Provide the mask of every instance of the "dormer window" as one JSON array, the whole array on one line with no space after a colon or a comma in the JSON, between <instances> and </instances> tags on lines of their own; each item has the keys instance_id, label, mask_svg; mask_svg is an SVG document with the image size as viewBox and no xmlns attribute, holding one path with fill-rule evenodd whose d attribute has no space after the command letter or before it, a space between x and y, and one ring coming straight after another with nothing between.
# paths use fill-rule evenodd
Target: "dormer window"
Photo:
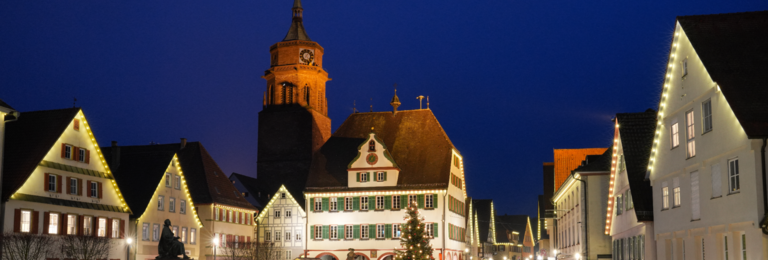
<instances>
[{"instance_id":1,"label":"dormer window","mask_svg":"<svg viewBox=\"0 0 768 260\"><path fill-rule=\"evenodd\" d=\"M376 151L375 142L376 141L372 140L369 143L369 152L374 152Z\"/></svg>"}]
</instances>

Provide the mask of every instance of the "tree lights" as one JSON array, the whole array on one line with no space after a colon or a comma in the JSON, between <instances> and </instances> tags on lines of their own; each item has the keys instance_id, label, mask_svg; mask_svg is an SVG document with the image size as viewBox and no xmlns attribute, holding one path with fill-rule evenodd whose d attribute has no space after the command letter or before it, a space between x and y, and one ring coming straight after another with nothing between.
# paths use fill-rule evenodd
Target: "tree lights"
<instances>
[{"instance_id":1,"label":"tree lights","mask_svg":"<svg viewBox=\"0 0 768 260\"><path fill-rule=\"evenodd\" d=\"M416 202L413 202L407 209L404 218L407 222L401 225L401 245L404 250L395 250L396 254L395 259L400 260L429 260L432 256L432 249L431 244L429 244L430 237L425 227L424 218L419 213Z\"/></svg>"}]
</instances>

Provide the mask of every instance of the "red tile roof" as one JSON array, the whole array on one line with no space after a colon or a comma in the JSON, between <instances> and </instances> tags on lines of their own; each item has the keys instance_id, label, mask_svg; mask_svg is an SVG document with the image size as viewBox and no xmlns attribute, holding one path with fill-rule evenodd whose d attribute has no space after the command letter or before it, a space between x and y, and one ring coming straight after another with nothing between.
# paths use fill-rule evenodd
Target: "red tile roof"
<instances>
[{"instance_id":1,"label":"red tile roof","mask_svg":"<svg viewBox=\"0 0 768 260\"><path fill-rule=\"evenodd\" d=\"M601 155L609 148L582 148L580 149L554 149L555 177L554 192L555 194L574 169L576 169L588 155Z\"/></svg>"}]
</instances>

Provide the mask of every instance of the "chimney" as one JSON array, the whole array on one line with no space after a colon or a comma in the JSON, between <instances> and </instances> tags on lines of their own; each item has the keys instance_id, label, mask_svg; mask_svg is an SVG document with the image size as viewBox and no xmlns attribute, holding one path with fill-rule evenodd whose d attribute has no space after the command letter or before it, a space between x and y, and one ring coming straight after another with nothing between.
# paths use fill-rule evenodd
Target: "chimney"
<instances>
[{"instance_id":1,"label":"chimney","mask_svg":"<svg viewBox=\"0 0 768 260\"><path fill-rule=\"evenodd\" d=\"M118 169L120 164L120 148L117 141L111 141L112 152L111 159L111 164L112 162L111 168L114 170Z\"/></svg>"},{"instance_id":2,"label":"chimney","mask_svg":"<svg viewBox=\"0 0 768 260\"><path fill-rule=\"evenodd\" d=\"M185 147L187 143L187 139L185 138L180 138L180 150L185 148Z\"/></svg>"}]
</instances>

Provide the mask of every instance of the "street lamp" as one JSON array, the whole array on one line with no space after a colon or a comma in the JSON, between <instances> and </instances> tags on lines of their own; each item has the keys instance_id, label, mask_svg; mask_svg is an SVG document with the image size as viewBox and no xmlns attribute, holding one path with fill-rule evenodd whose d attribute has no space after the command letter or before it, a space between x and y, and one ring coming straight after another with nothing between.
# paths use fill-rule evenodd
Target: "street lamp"
<instances>
[{"instance_id":1,"label":"street lamp","mask_svg":"<svg viewBox=\"0 0 768 260\"><path fill-rule=\"evenodd\" d=\"M578 253L576 253L575 256L576 260L579 260L581 257L582 256Z\"/></svg>"},{"instance_id":2,"label":"street lamp","mask_svg":"<svg viewBox=\"0 0 768 260\"><path fill-rule=\"evenodd\" d=\"M130 247L132 243L132 238L130 237L129 236L126 240L127 249L126 252L126 260L130 259L129 258L130 251Z\"/></svg>"},{"instance_id":3,"label":"street lamp","mask_svg":"<svg viewBox=\"0 0 768 260\"><path fill-rule=\"evenodd\" d=\"M218 236L217 236L213 239L214 255L214 260L216 260L216 250L218 246L219 240Z\"/></svg>"}]
</instances>

